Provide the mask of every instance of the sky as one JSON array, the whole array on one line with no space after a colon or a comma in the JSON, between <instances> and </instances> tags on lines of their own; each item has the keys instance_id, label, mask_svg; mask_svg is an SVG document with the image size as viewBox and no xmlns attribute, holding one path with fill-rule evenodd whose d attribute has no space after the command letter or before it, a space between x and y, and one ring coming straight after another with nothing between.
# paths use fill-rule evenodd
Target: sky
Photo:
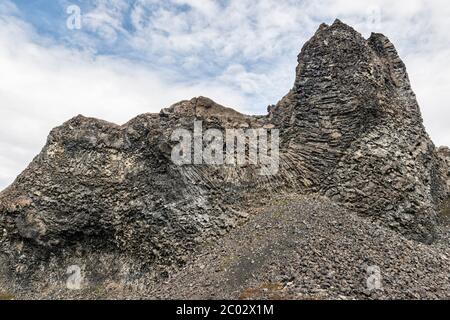
<instances>
[{"instance_id":1,"label":"sky","mask_svg":"<svg viewBox=\"0 0 450 320\"><path fill-rule=\"evenodd\" d=\"M450 3L445 0L319 0L315 1L293 0L72 0L0 0L0 190L10 184L41 150L51 129L78 114L94 117L121 124L141 113L156 112L178 101L202 95L209 97L219 103L249 114L265 114L268 105L275 104L293 85L298 52L322 22L330 24L337 18L352 26L367 37L373 32L381 32L391 39L405 63L421 108L426 128L436 145L450 145L450 110L448 103L450 94Z\"/></svg>"}]
</instances>

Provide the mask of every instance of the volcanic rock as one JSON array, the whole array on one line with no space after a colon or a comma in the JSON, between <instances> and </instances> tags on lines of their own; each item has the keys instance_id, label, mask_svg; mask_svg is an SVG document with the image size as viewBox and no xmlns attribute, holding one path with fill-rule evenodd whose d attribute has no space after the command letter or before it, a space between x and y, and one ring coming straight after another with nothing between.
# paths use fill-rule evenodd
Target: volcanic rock
<instances>
[{"instance_id":1,"label":"volcanic rock","mask_svg":"<svg viewBox=\"0 0 450 320\"><path fill-rule=\"evenodd\" d=\"M93 287L109 284L149 286L183 267L196 251L221 238L231 230L244 223L254 210L269 203L274 195L291 194L301 195L320 194L343 206L347 209L411 240L430 243L437 239L436 227L439 223L439 213L449 194L449 149L437 150L425 131L419 108L404 65L391 42L382 34L374 34L367 40L351 27L338 20L331 27L323 24L305 45L299 56L294 87L277 105L269 107L268 116L247 116L202 97L179 102L157 114L143 114L121 126L95 119L78 116L52 130L42 151L12 185L0 194L0 288L14 294L26 293L44 297L47 288L65 288L70 267L76 265L83 274L83 285ZM280 163L275 175L260 175L258 165L241 166L177 165L171 161L171 135L175 129L194 130L194 121L202 121L203 129L244 129L272 128L280 130Z\"/></svg>"}]
</instances>

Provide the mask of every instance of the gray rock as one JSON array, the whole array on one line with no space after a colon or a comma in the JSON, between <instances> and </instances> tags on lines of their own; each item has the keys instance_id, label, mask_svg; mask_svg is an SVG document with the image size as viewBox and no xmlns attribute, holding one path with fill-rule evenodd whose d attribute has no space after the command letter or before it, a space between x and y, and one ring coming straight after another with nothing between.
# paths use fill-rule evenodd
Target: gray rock
<instances>
[{"instance_id":1,"label":"gray rock","mask_svg":"<svg viewBox=\"0 0 450 320\"><path fill-rule=\"evenodd\" d=\"M449 195L448 172L448 153L436 150L424 128L418 104L409 82L405 67L391 42L382 34L374 34L367 40L352 28L337 20L332 26L322 25L300 52L294 88L277 104L269 107L267 116L247 116L202 97L177 103L157 114L143 114L121 126L95 119L78 116L52 130L42 151L10 187L0 193L0 284L0 288L16 294L45 296L44 288L65 288L67 267L79 265L84 274L84 285L89 288L115 286L139 288L167 278L186 264L189 256L249 219L249 212L267 204L273 196L286 193L326 195L351 210L413 239L428 243L435 239L439 210ZM177 166L169 160L173 144L169 138L175 128L193 129L194 120L202 120L204 129L280 128L281 145L279 174L268 177L259 175L257 166L242 167L193 165ZM250 263L247 268L251 274L254 269ZM240 274L233 281L239 281Z\"/></svg>"}]
</instances>

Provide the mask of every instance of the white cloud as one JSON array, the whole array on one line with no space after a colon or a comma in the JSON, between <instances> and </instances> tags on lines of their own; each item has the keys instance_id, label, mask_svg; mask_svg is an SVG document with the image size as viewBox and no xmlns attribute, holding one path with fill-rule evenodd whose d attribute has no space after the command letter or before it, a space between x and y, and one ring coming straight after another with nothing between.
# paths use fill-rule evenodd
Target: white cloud
<instances>
[{"instance_id":1,"label":"white cloud","mask_svg":"<svg viewBox=\"0 0 450 320\"><path fill-rule=\"evenodd\" d=\"M392 41L407 65L413 87L419 99L427 128L437 145L450 144L450 110L447 106L450 93L450 18L450 7L445 0L404 0L400 1L382 0L331 0L309 1L285 0L230 0L221 2L205 0L138 0L134 2L123 0L91 0L92 6L83 13L83 28L81 32L68 32L62 37L74 46L86 50L78 51L38 35L30 25L12 16L18 12L12 2L3 0L0 5L0 64L2 68L0 81L0 189L10 182L40 150L50 129L79 113L121 123L142 112L156 112L179 100L201 95L209 96L218 102L248 113L264 113L267 105L274 103L290 89L294 80L296 57L303 44L313 33L321 22L331 23L337 16L367 36L373 31L385 33ZM105 46L109 55L98 55L99 46ZM138 62L130 62L128 54Z\"/></svg>"},{"instance_id":2,"label":"white cloud","mask_svg":"<svg viewBox=\"0 0 450 320\"><path fill-rule=\"evenodd\" d=\"M105 41L112 43L117 40L118 33L125 32L125 30L122 25L123 19L123 12L130 6L126 1L118 0L96 0L96 4L95 9L83 15L83 26L97 33Z\"/></svg>"}]
</instances>

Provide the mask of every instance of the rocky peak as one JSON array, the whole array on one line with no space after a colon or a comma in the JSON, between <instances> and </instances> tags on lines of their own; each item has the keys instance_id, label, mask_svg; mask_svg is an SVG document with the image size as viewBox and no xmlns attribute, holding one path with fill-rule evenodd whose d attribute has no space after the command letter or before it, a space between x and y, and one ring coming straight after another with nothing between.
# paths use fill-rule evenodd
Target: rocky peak
<instances>
[{"instance_id":1,"label":"rocky peak","mask_svg":"<svg viewBox=\"0 0 450 320\"><path fill-rule=\"evenodd\" d=\"M442 160L444 164L443 169L443 176L446 177L447 184L448 188L448 197L450 200L450 148L448 147L441 146L437 151L439 156Z\"/></svg>"}]
</instances>

